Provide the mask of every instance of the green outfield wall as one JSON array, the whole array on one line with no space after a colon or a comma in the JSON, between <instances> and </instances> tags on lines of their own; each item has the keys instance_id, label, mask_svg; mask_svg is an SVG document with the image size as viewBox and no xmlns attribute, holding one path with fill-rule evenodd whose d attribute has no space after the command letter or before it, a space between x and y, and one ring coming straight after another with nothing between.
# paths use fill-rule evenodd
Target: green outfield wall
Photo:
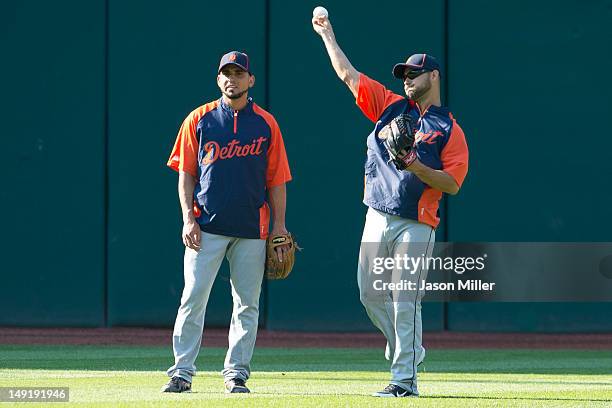
<instances>
[{"instance_id":1,"label":"green outfield wall","mask_svg":"<svg viewBox=\"0 0 612 408\"><path fill-rule=\"evenodd\" d=\"M609 48L612 31L607 23L612 16L612 2L538 1L451 1L448 10L448 102L466 132L471 152L470 173L461 194L448 200L448 236L450 241L548 241L553 242L610 241L610 211L612 203L610 148L612 144L609 130L598 130L611 114L612 85L601 75L612 70L612 55ZM448 304L447 327L452 330L487 331L594 331L611 329L612 303ZM582 69L575 61L594 61L592 68ZM576 271L576 280L581 279L581 271Z\"/></svg>"},{"instance_id":2,"label":"green outfield wall","mask_svg":"<svg viewBox=\"0 0 612 408\"><path fill-rule=\"evenodd\" d=\"M181 229L176 174L164 166L183 118L193 109L218 97L215 79L219 57L231 48L249 52L256 80L252 98L276 116L284 136L294 180L288 186L287 224L303 248L291 279L263 284L261 325L273 330L374 330L359 301L356 277L357 257L366 208L362 203L365 140L372 127L356 106L350 92L335 75L321 40L311 29L310 16L315 3L269 0L222 3L181 0L177 2L98 0L88 2L31 0L6 4L0 17L2 107L3 187L0 191L1 242L0 325L33 326L172 326L183 287ZM338 41L357 69L402 94L401 83L391 77L391 66L416 51L435 54L443 66L443 97L466 133L471 155L470 172L460 194L442 202L444 221L437 230L437 241L548 241L571 242L610 241L612 192L611 140L607 128L612 90L604 74L611 71L611 2L442 0L412 3L401 9L396 2L380 2L369 8L347 0L326 1ZM611 303L425 303L422 310L425 330L490 331L611 331ZM208 325L226 326L232 312L228 267L224 264L213 289L206 316Z\"/></svg>"},{"instance_id":3,"label":"green outfield wall","mask_svg":"<svg viewBox=\"0 0 612 408\"><path fill-rule=\"evenodd\" d=\"M1 245L0 324L48 326L65 325L99 326L104 324L105 162L105 32L104 3L100 1L85 2L73 1L50 2L40 1L3 3L0 21L2 59L0 79L2 92L0 100L3 158L0 162L3 186L0 195Z\"/></svg>"}]
</instances>

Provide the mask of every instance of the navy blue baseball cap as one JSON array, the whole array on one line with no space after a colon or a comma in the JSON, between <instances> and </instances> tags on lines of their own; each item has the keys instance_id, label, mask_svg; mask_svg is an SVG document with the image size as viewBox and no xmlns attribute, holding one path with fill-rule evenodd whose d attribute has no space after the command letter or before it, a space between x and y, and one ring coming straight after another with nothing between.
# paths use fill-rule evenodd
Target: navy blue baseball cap
<instances>
[{"instance_id":1,"label":"navy blue baseball cap","mask_svg":"<svg viewBox=\"0 0 612 408\"><path fill-rule=\"evenodd\" d=\"M225 54L221 59L218 70L218 74L226 65L233 64L248 72L251 73L250 69L249 58L247 54L240 52L236 51L232 51Z\"/></svg>"},{"instance_id":2,"label":"navy blue baseball cap","mask_svg":"<svg viewBox=\"0 0 612 408\"><path fill-rule=\"evenodd\" d=\"M392 72L394 77L400 79L404 79L404 74L407 67L411 71L431 71L436 70L440 71L440 67L436 59L430 55L426 54L413 54L407 59L405 63L399 63L394 66Z\"/></svg>"}]
</instances>

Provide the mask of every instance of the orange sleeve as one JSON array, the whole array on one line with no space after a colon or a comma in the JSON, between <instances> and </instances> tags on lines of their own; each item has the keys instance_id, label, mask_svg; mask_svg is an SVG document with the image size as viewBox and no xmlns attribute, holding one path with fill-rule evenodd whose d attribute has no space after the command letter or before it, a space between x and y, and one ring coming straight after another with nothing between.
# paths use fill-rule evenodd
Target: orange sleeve
<instances>
[{"instance_id":1,"label":"orange sleeve","mask_svg":"<svg viewBox=\"0 0 612 408\"><path fill-rule=\"evenodd\" d=\"M356 99L356 103L365 115L369 119L373 122L377 122L381 115L388 106L405 98L402 97L402 96L395 94L387 89L380 83L360 73L358 88L358 94Z\"/></svg>"},{"instance_id":2,"label":"orange sleeve","mask_svg":"<svg viewBox=\"0 0 612 408\"><path fill-rule=\"evenodd\" d=\"M254 103L254 111L264 119L270 128L271 132L271 138L267 152L268 160L266 178L266 187L268 188L284 184L292 179L282 135L277 122L271 114Z\"/></svg>"},{"instance_id":3,"label":"orange sleeve","mask_svg":"<svg viewBox=\"0 0 612 408\"><path fill-rule=\"evenodd\" d=\"M468 164L469 154L464 132L454 119L449 140L442 151L441 156L443 167L443 171L447 173L453 177L460 188L468 172Z\"/></svg>"},{"instance_id":4,"label":"orange sleeve","mask_svg":"<svg viewBox=\"0 0 612 408\"><path fill-rule=\"evenodd\" d=\"M191 112L183 122L178 134L170 156L167 163L168 166L176 171L183 171L191 174L194 178L198 178L198 165L197 161L199 146L196 131L197 124L203 115L217 106L217 101L202 106Z\"/></svg>"},{"instance_id":5,"label":"orange sleeve","mask_svg":"<svg viewBox=\"0 0 612 408\"><path fill-rule=\"evenodd\" d=\"M275 120L273 121L271 141L268 150L268 165L266 179L266 184L267 188L277 186L286 183L292 179L290 172L287 156L282 135L279 127Z\"/></svg>"}]
</instances>

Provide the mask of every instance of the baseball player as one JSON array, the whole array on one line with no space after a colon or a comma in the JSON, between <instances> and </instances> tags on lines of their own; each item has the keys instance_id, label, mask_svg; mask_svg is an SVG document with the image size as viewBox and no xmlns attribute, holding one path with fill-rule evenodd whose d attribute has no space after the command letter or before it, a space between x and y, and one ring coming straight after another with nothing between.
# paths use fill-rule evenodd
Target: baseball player
<instances>
[{"instance_id":1,"label":"baseball player","mask_svg":"<svg viewBox=\"0 0 612 408\"><path fill-rule=\"evenodd\" d=\"M271 210L273 217L273 234L287 234L285 225L286 192L285 183L292 180L281 132L275 118L252 101L247 92L255 83L248 55L233 50L222 57L218 69L217 84L222 94L221 98L197 108L184 119L167 165L179 173L178 191L183 218L182 240L185 246L184 265L185 284L173 331L173 348L175 364L166 371L171 380L161 388L161 392L189 392L196 370L195 361L200 348L207 302L215 278L224 257L229 260L233 303L233 310L229 332L229 347L223 369L226 393L250 393L245 383L250 376L250 362L253 352L258 325L259 299L264 271L265 249ZM283 248L278 249L278 257L282 259Z\"/></svg>"},{"instance_id":2,"label":"baseball player","mask_svg":"<svg viewBox=\"0 0 612 408\"><path fill-rule=\"evenodd\" d=\"M352 92L360 109L376 125L367 139L367 158L365 164L365 185L364 202L368 207L362 240L358 273L361 300L373 324L380 329L387 339L385 356L391 363L391 380L388 386L372 395L379 397L397 397L418 396L417 381L417 366L424 360L425 350L422 345L421 300L424 291L417 289L428 273L423 264L413 273L404 274L401 279L409 279L416 283L416 290L410 291L400 300L395 291L384 292L380 297L365 296L369 289L363 286L372 282L371 251L365 249L377 246L373 252L378 256L393 258L406 255L414 259L423 256L431 256L435 239L435 230L439 223L438 206L443 193L457 194L468 172L468 149L463 132L447 108L441 106L440 89L440 67L432 56L425 54L412 54L405 63L396 64L393 68L393 76L403 81L406 97L394 94L379 83L356 70L337 44L332 26L326 15L319 15L312 18L313 28L321 37L337 74ZM391 156L378 134L388 124L403 115L408 115L417 128L412 153L397 157Z\"/></svg>"}]
</instances>

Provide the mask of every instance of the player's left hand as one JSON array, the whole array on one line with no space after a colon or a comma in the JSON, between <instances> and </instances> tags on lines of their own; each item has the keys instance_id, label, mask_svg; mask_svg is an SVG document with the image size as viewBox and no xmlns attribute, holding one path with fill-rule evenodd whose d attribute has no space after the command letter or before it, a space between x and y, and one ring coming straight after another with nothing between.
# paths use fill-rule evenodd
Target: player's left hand
<instances>
[{"instance_id":1,"label":"player's left hand","mask_svg":"<svg viewBox=\"0 0 612 408\"><path fill-rule=\"evenodd\" d=\"M270 234L271 236L280 235L288 235L289 233L286 228L285 225L274 225L274 227L271 232ZM284 257L287 252L289 249L289 245L282 245L276 248L275 247L276 254L279 261L279 262L283 262Z\"/></svg>"},{"instance_id":2,"label":"player's left hand","mask_svg":"<svg viewBox=\"0 0 612 408\"><path fill-rule=\"evenodd\" d=\"M391 160L398 171L405 170L418 158L415 143L415 137L418 129L416 120L407 114L400 114L378 132L378 137L382 140Z\"/></svg>"}]
</instances>

